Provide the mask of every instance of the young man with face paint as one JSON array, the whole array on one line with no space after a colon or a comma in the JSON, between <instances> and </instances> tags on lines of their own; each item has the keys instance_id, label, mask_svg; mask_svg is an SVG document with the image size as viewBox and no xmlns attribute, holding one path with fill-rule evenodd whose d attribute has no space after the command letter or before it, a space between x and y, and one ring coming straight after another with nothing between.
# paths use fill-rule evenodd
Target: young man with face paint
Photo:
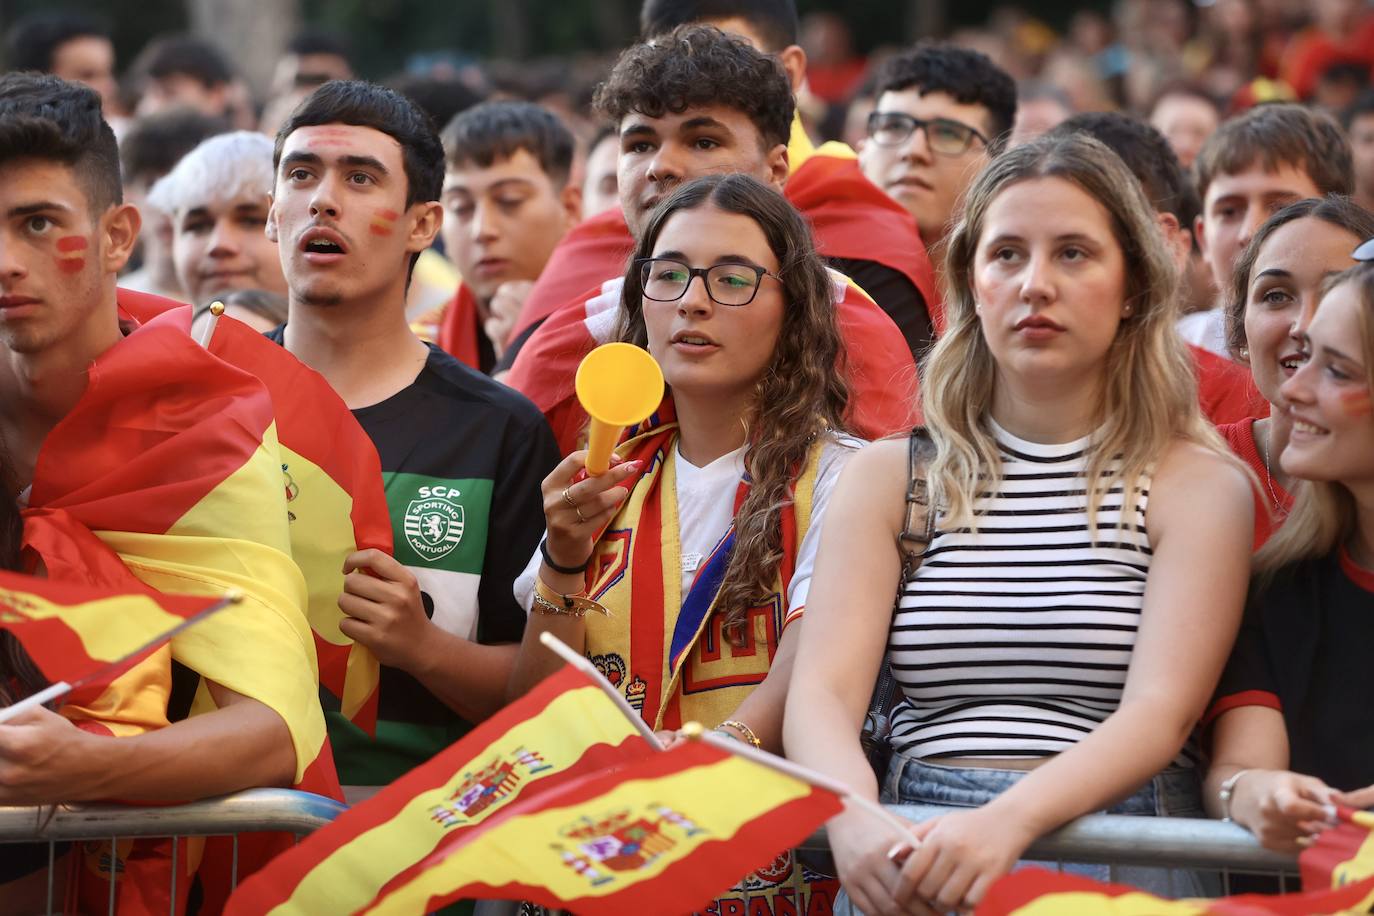
<instances>
[{"instance_id":1,"label":"young man with face paint","mask_svg":"<svg viewBox=\"0 0 1374 916\"><path fill-rule=\"evenodd\" d=\"M138 235L138 210L123 202L117 148L94 90L51 77L11 73L0 78L0 436L14 472L7 495L25 505L25 543L41 561L33 568L49 577L127 587L169 588L167 553L175 548L182 592L199 584L218 595L235 583L247 593L241 606L211 618L171 643L170 656L205 677L211 711L118 740L76 728L65 717L38 708L0 727L0 805L25 805L116 798L180 801L260 786L301 784L323 742L313 648L301 608L305 585L286 548L286 510L278 464L261 439L241 437L248 421L271 424L270 400L255 379L216 360L179 330L130 326L121 323L115 280ZM167 722L170 661L136 695ZM255 484L260 496L211 507L233 477ZM61 543L92 551L76 564L52 545ZM170 456L186 457L186 436L198 443L192 469ZM207 491L185 476L192 471L212 481ZM161 486L156 498L144 493L152 476ZM246 425L228 432L217 415ZM202 641L214 630L215 650L207 654ZM99 492L104 509L90 504L90 493ZM254 670L246 655L273 671ZM184 516L180 500L192 489ZM129 429L140 430L132 447Z\"/></svg>"},{"instance_id":2,"label":"young man with face paint","mask_svg":"<svg viewBox=\"0 0 1374 916\"><path fill-rule=\"evenodd\" d=\"M289 291L289 321L269 336L327 378L377 446L394 527L395 557L364 550L347 559L341 632L372 649L382 663L378 733L371 739L336 712L327 713L337 763L346 784L381 786L430 757L500 707L526 619L511 586L544 530L540 483L559 458L545 421L526 399L415 336L405 317L405 294L414 260L435 241L442 217L443 149L428 117L402 95L365 82L332 81L310 95L282 125L275 144L276 175L267 233L277 241Z\"/></svg>"},{"instance_id":3,"label":"young man with face paint","mask_svg":"<svg viewBox=\"0 0 1374 916\"><path fill-rule=\"evenodd\" d=\"M480 104L457 115L441 133L447 162L442 197L445 215L441 231L446 252L464 278L455 298L444 306L436 342L468 365L488 373L497 367L510 329L533 282L540 276L555 246L581 217L581 187L569 182L575 141L567 127L550 111L528 102L499 101Z\"/></svg>"},{"instance_id":4,"label":"young man with face paint","mask_svg":"<svg viewBox=\"0 0 1374 916\"><path fill-rule=\"evenodd\" d=\"M604 271L596 286L557 309L532 334L516 358L506 382L529 396L545 412L565 454L575 449L585 418L570 389L577 361L597 343L606 341L616 317L626 254L656 204L683 183L705 175L738 172L751 175L779 190L808 218L820 249L833 269L841 246L873 242L872 251L882 251L882 243L872 238L877 226L891 226L885 242L899 244L907 254L924 256L912 218L863 177L854 161L815 152L799 170L789 175L789 132L793 125L794 104L786 73L776 58L759 52L743 39L709 26L686 26L625 51L596 97L600 113L618 125L620 145L618 190L622 208L588 220L568 234L559 250L591 249L584 264L554 254L530 299L548 282L569 288L566 278L585 274L588 262ZM914 411L915 368L911 345L886 311L865 293L860 281L837 276L836 309L846 344L852 427L864 437L879 437L908 426Z\"/></svg>"}]
</instances>

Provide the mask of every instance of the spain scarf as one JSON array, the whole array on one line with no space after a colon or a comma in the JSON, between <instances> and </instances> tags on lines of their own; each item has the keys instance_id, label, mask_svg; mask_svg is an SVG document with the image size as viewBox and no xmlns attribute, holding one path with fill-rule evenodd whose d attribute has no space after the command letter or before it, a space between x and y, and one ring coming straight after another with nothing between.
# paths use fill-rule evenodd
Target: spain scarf
<instances>
[{"instance_id":1,"label":"spain scarf","mask_svg":"<svg viewBox=\"0 0 1374 916\"><path fill-rule=\"evenodd\" d=\"M654 729L679 728L685 721L698 721L711 728L727 718L765 677L780 639L796 551L809 525L820 450L819 442L812 448L794 486L794 501L782 511L783 558L772 595L749 613L742 646L734 646L722 629L724 614L715 603L734 544L733 526L720 540L709 557L705 558L688 593L683 596L676 496L677 426L670 399L618 449L627 460L643 460L643 469L626 483L631 493L598 540L586 574L589 594L611 612L587 617L587 655ZM747 479L739 483L734 506L736 512L750 490Z\"/></svg>"},{"instance_id":2,"label":"spain scarf","mask_svg":"<svg viewBox=\"0 0 1374 916\"><path fill-rule=\"evenodd\" d=\"M780 641L786 614L786 596L799 546L810 524L821 445L814 443L793 486L793 501L781 511L783 558L770 596L748 612L740 646L723 630L724 612L715 603L736 541L733 525L704 559L686 596L682 594L681 555L676 498L677 424L668 398L657 413L629 435L618 451L628 459L645 462L637 477L625 481L631 493L599 538L586 574L590 595L609 610L609 616L587 615L586 655L654 729L674 729L691 720L712 727L727 719L766 677ZM825 912L838 890L833 880L805 873L787 849L778 849L775 859L720 897L720 913L758 898L789 900L803 913L801 901L815 901ZM737 512L750 488L746 478L737 487L734 508Z\"/></svg>"}]
</instances>

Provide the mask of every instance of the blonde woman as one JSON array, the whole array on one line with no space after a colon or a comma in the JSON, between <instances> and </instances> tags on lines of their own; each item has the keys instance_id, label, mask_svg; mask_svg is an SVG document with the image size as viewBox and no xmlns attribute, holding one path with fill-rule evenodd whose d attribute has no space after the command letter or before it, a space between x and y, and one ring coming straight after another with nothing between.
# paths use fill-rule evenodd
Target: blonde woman
<instances>
[{"instance_id":1,"label":"blonde woman","mask_svg":"<svg viewBox=\"0 0 1374 916\"><path fill-rule=\"evenodd\" d=\"M1335 277L1300 341L1306 362L1281 385L1284 419L1292 430L1279 460L1285 473L1297 480L1294 507L1286 523L1256 556L1257 571L1241 632L1213 708L1213 762L1208 774L1206 799L1212 814L1242 823L1268 848L1293 852L1324 824L1330 802L1365 808L1374 803L1374 718L1369 705L1374 679L1367 657L1374 634L1374 407L1374 266L1363 264Z\"/></svg>"},{"instance_id":2,"label":"blonde woman","mask_svg":"<svg viewBox=\"0 0 1374 916\"><path fill-rule=\"evenodd\" d=\"M1015 148L993 161L973 185L946 254L948 329L930 356L923 385L923 408L937 450L926 471L938 523L922 565L901 584L898 546L908 478L906 442L882 441L862 451L843 472L827 517L783 724L786 753L874 798L879 789L857 740L876 674L887 651L905 697L893 719L894 758L881 797L888 802L952 805L970 809L921 823L900 839L858 811L837 816L828 829L845 890L865 914L922 913L974 906L1038 836L1082 814L1106 809L1129 814L1201 814L1200 783L1184 745L1217 683L1240 620L1253 530L1248 477L1198 412L1189 357L1173 329L1173 267L1147 201L1121 160L1095 140L1072 134Z\"/></svg>"}]
</instances>

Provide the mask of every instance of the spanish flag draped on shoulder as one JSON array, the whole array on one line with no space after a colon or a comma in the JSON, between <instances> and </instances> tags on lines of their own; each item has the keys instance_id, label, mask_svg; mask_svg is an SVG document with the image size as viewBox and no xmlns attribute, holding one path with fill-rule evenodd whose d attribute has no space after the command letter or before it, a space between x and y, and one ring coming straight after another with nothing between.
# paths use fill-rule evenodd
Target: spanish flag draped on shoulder
<instances>
[{"instance_id":1,"label":"spanish flag draped on shoulder","mask_svg":"<svg viewBox=\"0 0 1374 916\"><path fill-rule=\"evenodd\" d=\"M297 781L317 762L326 737L319 705L315 654L304 616L305 585L290 553L285 504L270 397L258 380L205 352L187 336L168 327L146 327L131 333L91 364L87 389L73 409L49 433L38 456L30 496L30 511L56 508L97 535L143 584L167 593L217 596L235 588L245 599L238 605L177 636L172 643L173 658L208 679L275 709L287 724L297 751ZM214 707L208 690L201 688L192 711L197 713Z\"/></svg>"},{"instance_id":2,"label":"spanish flag draped on shoulder","mask_svg":"<svg viewBox=\"0 0 1374 916\"><path fill-rule=\"evenodd\" d=\"M375 729L378 698L379 666L371 651L343 635L338 626L344 616L337 603L343 588L343 559L353 552L371 548L392 554L392 530L376 448L336 392L321 375L244 324L224 315L214 320L206 312L193 324L190 306L159 310L147 295L120 290L120 301L127 314L147 317L148 326L171 326L187 334L209 332L204 346L211 354L255 376L267 389L272 401L289 525L291 554L304 576L308 594L306 613L314 635L322 688L343 714L370 735Z\"/></svg>"},{"instance_id":3,"label":"spanish flag draped on shoulder","mask_svg":"<svg viewBox=\"0 0 1374 916\"><path fill-rule=\"evenodd\" d=\"M113 592L107 589L0 571L0 630L11 632L40 671L50 682L65 682L74 689L63 695L65 704L94 702L118 676L154 652L177 629L220 604L213 599L151 594L134 583L135 591Z\"/></svg>"},{"instance_id":4,"label":"spanish flag draped on shoulder","mask_svg":"<svg viewBox=\"0 0 1374 916\"><path fill-rule=\"evenodd\" d=\"M244 883L231 899L226 912L233 914L355 912L367 906L396 875L406 873L435 853L482 831L490 820L515 802L536 798L560 784L595 773L610 772L656 752L603 689L579 670L567 666L441 753L314 834Z\"/></svg>"},{"instance_id":5,"label":"spanish flag draped on shoulder","mask_svg":"<svg viewBox=\"0 0 1374 916\"><path fill-rule=\"evenodd\" d=\"M1094 881L1090 879L1033 868L1016 871L996 881L976 911L976 916L1316 916L1369 913L1374 905L1374 814L1338 807L1339 824L1318 834L1315 842L1298 857L1303 891L1276 895L1250 894L1214 899L1165 900L1131 887Z\"/></svg>"}]
</instances>

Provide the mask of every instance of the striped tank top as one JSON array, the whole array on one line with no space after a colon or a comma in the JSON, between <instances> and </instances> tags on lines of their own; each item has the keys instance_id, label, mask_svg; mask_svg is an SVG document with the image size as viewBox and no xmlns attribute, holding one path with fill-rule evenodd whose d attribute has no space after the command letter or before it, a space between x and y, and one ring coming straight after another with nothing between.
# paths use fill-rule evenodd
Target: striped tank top
<instances>
[{"instance_id":1,"label":"striped tank top","mask_svg":"<svg viewBox=\"0 0 1374 916\"><path fill-rule=\"evenodd\" d=\"M1090 732L1118 707L1136 637L1151 555L1145 520L1149 480L1135 481L1124 509L1126 525L1118 530L1123 511L1123 491L1119 483L1103 496L1090 532L1085 483L1087 438L1064 444L1045 445L1018 439L990 422L1002 456L1002 479L995 493L982 493L975 506L977 529L936 530L922 565L903 586L889 639L892 668L906 696L893 718L892 741L897 752L916 757L1032 758L1064 751Z\"/></svg>"}]
</instances>

